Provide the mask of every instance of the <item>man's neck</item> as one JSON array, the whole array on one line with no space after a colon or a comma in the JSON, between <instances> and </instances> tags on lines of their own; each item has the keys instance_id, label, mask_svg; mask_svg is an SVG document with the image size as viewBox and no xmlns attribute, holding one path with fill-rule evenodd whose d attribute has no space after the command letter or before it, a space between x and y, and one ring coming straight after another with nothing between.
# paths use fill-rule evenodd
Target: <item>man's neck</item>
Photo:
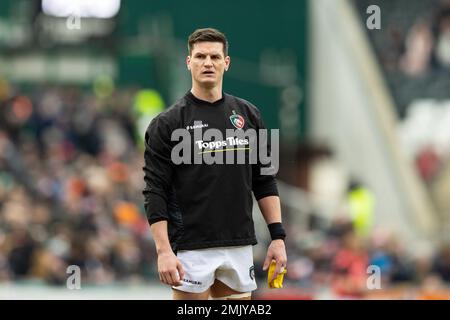
<instances>
[{"instance_id":1,"label":"man's neck","mask_svg":"<svg viewBox=\"0 0 450 320\"><path fill-rule=\"evenodd\" d=\"M205 88L193 85L191 92L195 97L201 100L207 101L212 103L221 99L222 97L222 86L218 86L211 88Z\"/></svg>"}]
</instances>

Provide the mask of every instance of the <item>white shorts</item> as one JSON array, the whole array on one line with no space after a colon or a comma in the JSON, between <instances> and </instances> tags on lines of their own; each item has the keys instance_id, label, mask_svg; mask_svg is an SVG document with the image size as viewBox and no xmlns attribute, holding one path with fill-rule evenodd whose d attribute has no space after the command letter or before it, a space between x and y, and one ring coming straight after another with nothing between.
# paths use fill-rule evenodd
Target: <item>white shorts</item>
<instances>
[{"instance_id":1,"label":"white shorts","mask_svg":"<svg viewBox=\"0 0 450 320\"><path fill-rule=\"evenodd\" d=\"M181 291L195 293L200 293L206 291L214 282L216 278L232 289L238 292L249 292L257 289L254 273L253 258L253 252L251 244L246 246L226 247L192 250L182 250L177 252L177 256L183 266L185 274L182 280L183 284L173 288Z\"/></svg>"}]
</instances>

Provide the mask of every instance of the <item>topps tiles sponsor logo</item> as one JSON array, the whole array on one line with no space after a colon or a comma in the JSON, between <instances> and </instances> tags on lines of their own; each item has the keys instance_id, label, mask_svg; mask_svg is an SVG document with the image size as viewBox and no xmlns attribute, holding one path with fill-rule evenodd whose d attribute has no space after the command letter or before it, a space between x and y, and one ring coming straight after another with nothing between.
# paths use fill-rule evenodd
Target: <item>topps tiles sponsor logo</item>
<instances>
[{"instance_id":1,"label":"topps tiles sponsor logo","mask_svg":"<svg viewBox=\"0 0 450 320\"><path fill-rule=\"evenodd\" d=\"M178 143L172 148L171 155L171 159L174 165L187 164L258 164L260 165L262 175L272 175L277 173L279 166L279 130L276 129L270 130L263 129L257 130L250 128L246 130L238 129L225 129L225 138L220 130L213 128L205 130L192 130L179 128L173 131L170 140ZM194 127L202 125L202 122L194 122ZM244 124L238 121L239 126Z\"/></svg>"},{"instance_id":2,"label":"topps tiles sponsor logo","mask_svg":"<svg viewBox=\"0 0 450 320\"><path fill-rule=\"evenodd\" d=\"M225 140L219 141L205 142L202 140L194 142L198 146L199 150L206 149L218 149L223 147L234 146L244 146L249 145L249 141L246 139L240 139L233 137L229 137Z\"/></svg>"}]
</instances>

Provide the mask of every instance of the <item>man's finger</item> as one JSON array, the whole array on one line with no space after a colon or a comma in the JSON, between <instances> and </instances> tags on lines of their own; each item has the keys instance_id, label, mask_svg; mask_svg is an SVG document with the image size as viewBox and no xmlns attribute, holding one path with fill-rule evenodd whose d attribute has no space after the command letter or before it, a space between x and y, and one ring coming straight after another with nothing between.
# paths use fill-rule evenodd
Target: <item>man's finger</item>
<instances>
[{"instance_id":1,"label":"man's finger","mask_svg":"<svg viewBox=\"0 0 450 320\"><path fill-rule=\"evenodd\" d=\"M166 284L171 285L175 285L171 275L171 272L169 271L165 271L164 274L163 273L166 283Z\"/></svg>"},{"instance_id":2,"label":"man's finger","mask_svg":"<svg viewBox=\"0 0 450 320\"><path fill-rule=\"evenodd\" d=\"M279 275L281 270L282 262L278 260L276 263L276 264L275 268L274 273L271 280L272 281Z\"/></svg>"},{"instance_id":3,"label":"man's finger","mask_svg":"<svg viewBox=\"0 0 450 320\"><path fill-rule=\"evenodd\" d=\"M181 278L179 274L178 269L176 269L171 272L171 276L173 280L174 285L179 286L183 283L181 283Z\"/></svg>"},{"instance_id":4,"label":"man's finger","mask_svg":"<svg viewBox=\"0 0 450 320\"><path fill-rule=\"evenodd\" d=\"M161 279L162 277L162 281L164 284L168 284L168 282L167 278L165 274L165 272L161 272L160 275Z\"/></svg>"},{"instance_id":5,"label":"man's finger","mask_svg":"<svg viewBox=\"0 0 450 320\"><path fill-rule=\"evenodd\" d=\"M263 265L263 270L265 271L267 270L269 266L271 261L272 261L272 257L268 255L267 255Z\"/></svg>"},{"instance_id":6,"label":"man's finger","mask_svg":"<svg viewBox=\"0 0 450 320\"><path fill-rule=\"evenodd\" d=\"M180 263L178 260L177 267L178 272L179 276L181 282L184 277L184 270L182 265L181 262Z\"/></svg>"}]
</instances>

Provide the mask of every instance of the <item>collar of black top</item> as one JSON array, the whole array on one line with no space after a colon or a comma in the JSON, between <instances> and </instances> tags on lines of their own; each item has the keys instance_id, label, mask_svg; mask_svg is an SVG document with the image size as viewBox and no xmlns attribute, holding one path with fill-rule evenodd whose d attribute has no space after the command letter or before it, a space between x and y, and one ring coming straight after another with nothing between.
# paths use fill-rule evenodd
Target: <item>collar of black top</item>
<instances>
[{"instance_id":1,"label":"collar of black top","mask_svg":"<svg viewBox=\"0 0 450 320\"><path fill-rule=\"evenodd\" d=\"M223 103L225 99L225 94L222 90L222 95L221 99L218 100L213 102L206 101L198 98L194 96L191 91L188 91L186 95L190 100L197 104L211 106L215 106L219 105Z\"/></svg>"}]
</instances>

